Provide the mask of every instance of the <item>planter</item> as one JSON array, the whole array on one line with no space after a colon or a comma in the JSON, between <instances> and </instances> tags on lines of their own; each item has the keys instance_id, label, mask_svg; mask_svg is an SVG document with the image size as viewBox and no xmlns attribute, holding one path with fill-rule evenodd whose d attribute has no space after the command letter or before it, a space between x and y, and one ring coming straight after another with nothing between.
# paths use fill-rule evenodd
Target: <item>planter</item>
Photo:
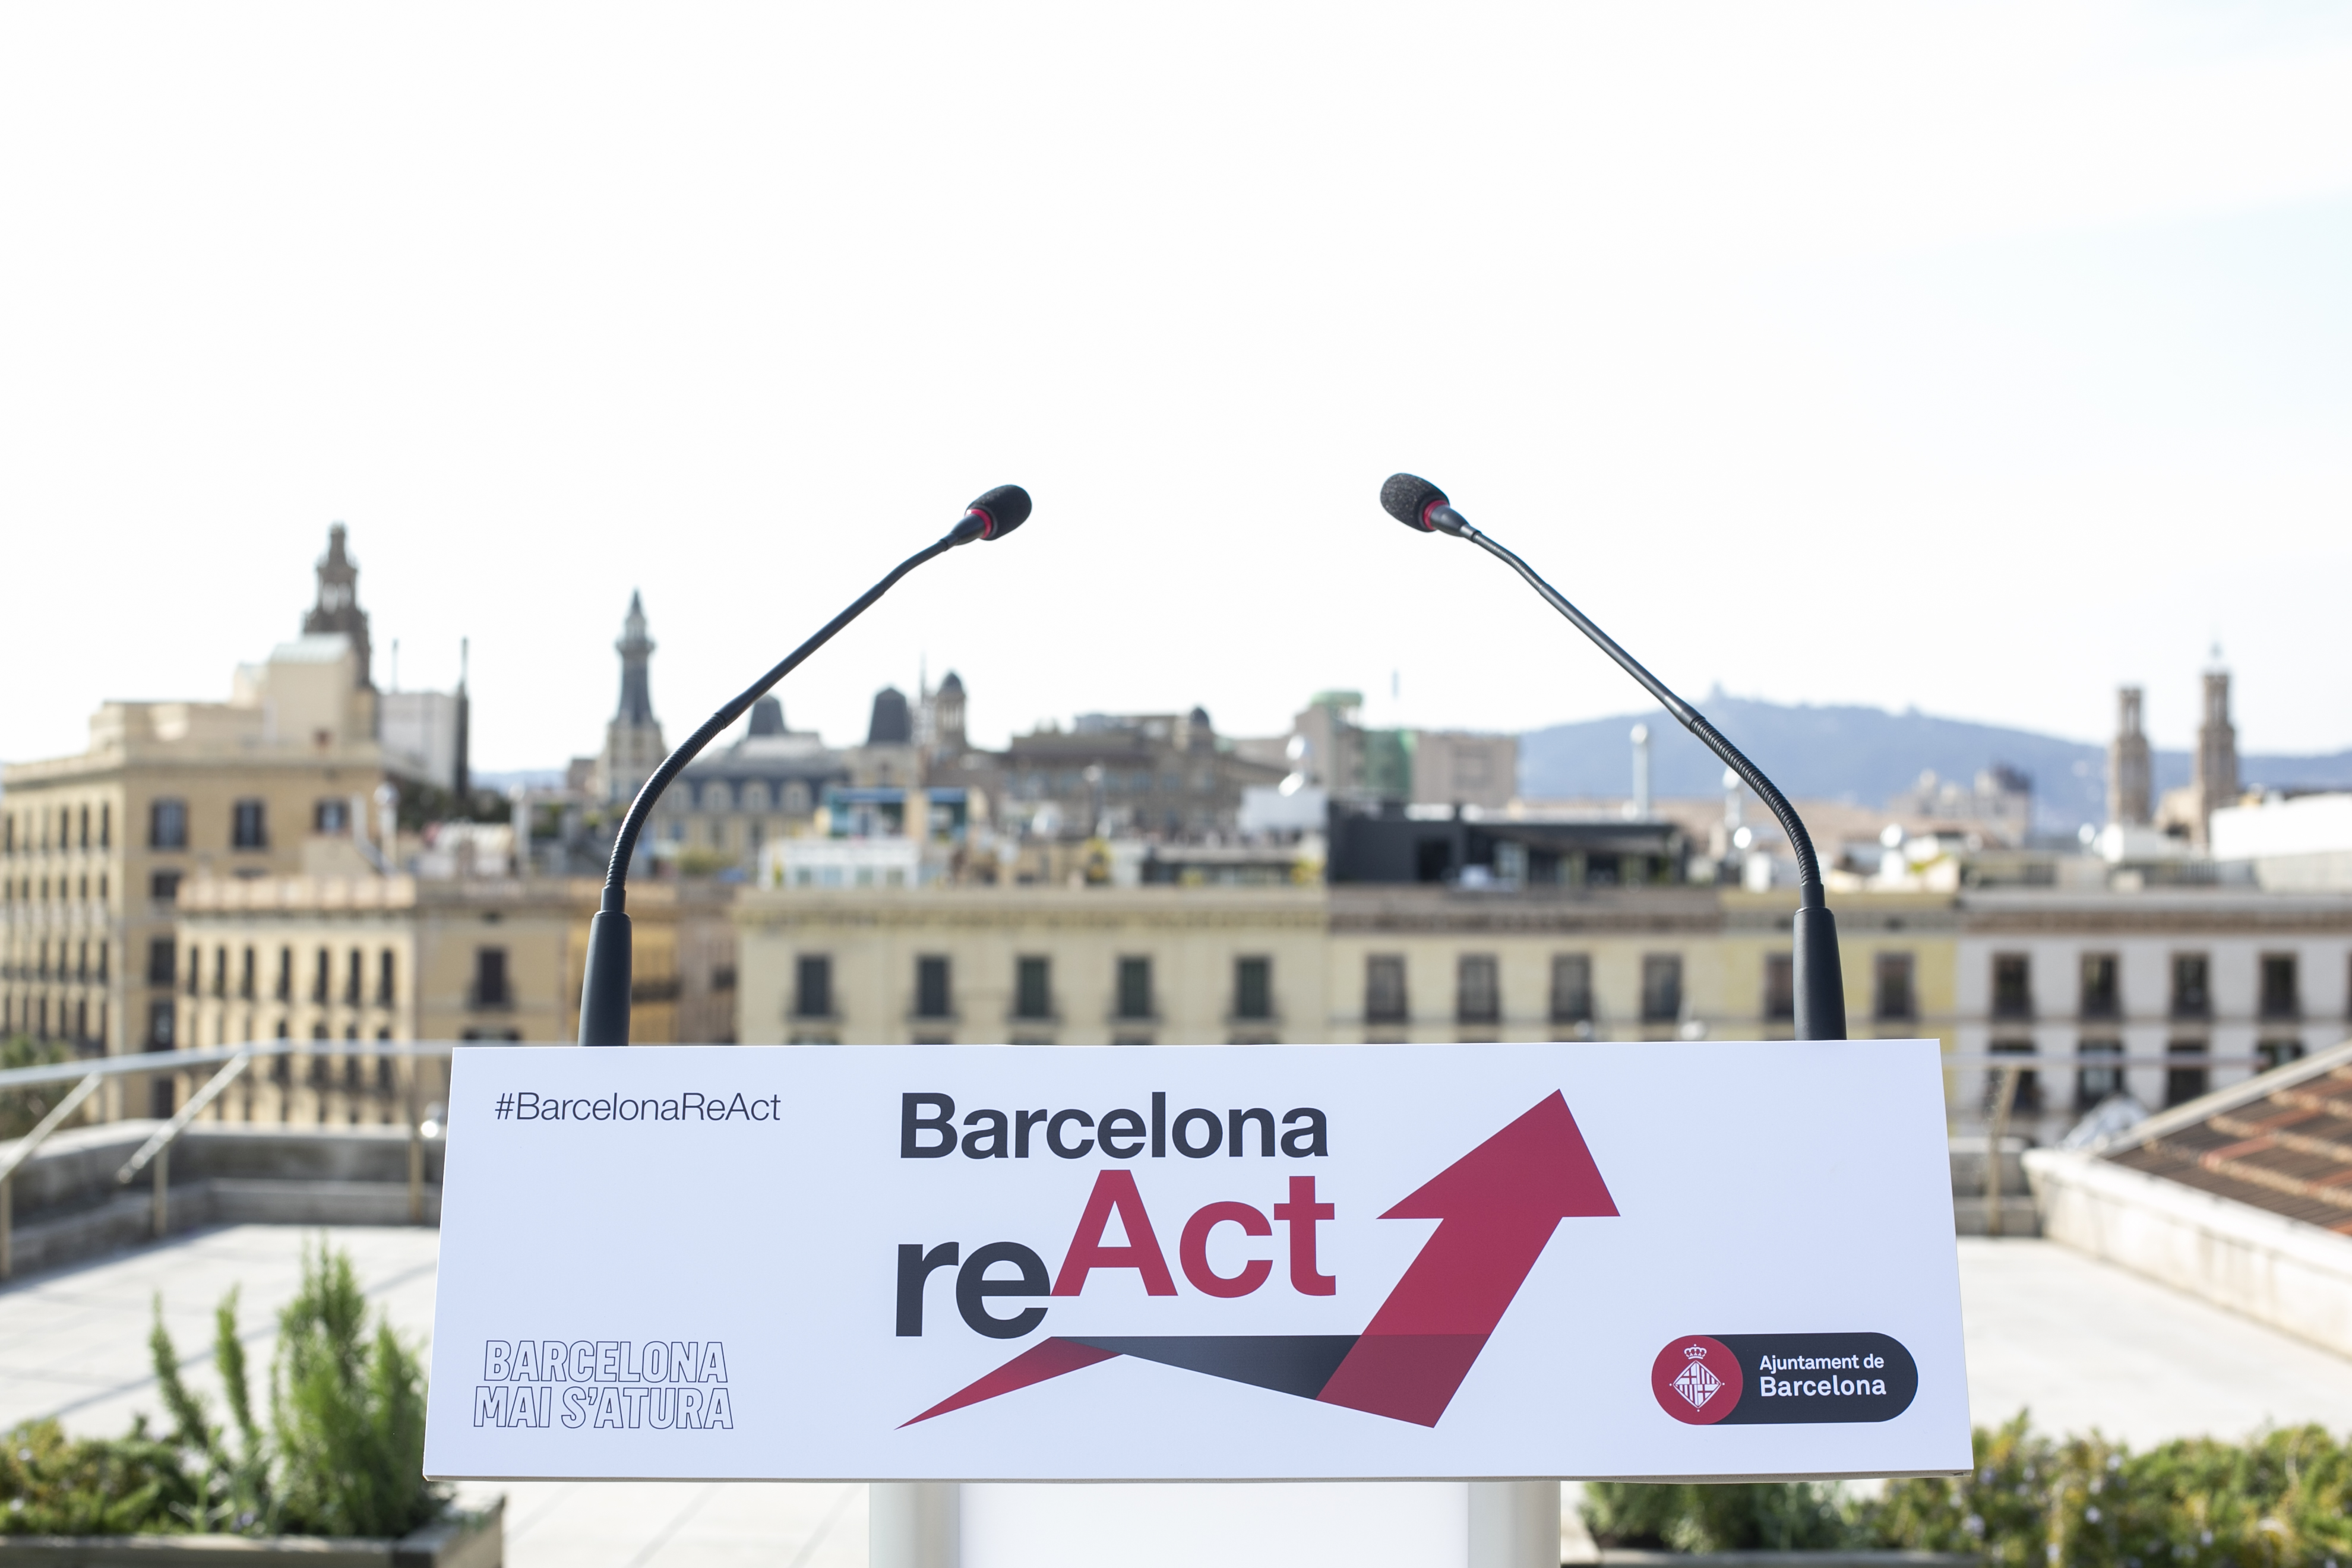
<instances>
[{"instance_id":1,"label":"planter","mask_svg":"<svg viewBox=\"0 0 2352 1568\"><path fill-rule=\"evenodd\" d=\"M1895 1550L1748 1551L1699 1553L1601 1547L1594 1559L1601 1565L1624 1565L1628 1568L1975 1568L1980 1560L1973 1554Z\"/></svg>"},{"instance_id":2,"label":"planter","mask_svg":"<svg viewBox=\"0 0 2352 1568\"><path fill-rule=\"evenodd\" d=\"M0 1536L0 1565L9 1568L232 1568L261 1556L278 1557L301 1568L499 1568L503 1561L503 1496L480 1510L436 1522L400 1539L331 1538L289 1536L259 1538L217 1535Z\"/></svg>"}]
</instances>

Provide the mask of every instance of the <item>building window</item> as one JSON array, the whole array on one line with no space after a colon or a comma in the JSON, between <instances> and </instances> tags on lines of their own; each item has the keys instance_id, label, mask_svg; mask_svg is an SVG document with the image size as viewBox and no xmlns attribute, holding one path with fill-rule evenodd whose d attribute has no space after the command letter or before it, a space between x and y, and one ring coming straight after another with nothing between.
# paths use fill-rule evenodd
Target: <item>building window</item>
<instances>
[{"instance_id":1,"label":"building window","mask_svg":"<svg viewBox=\"0 0 2352 1568\"><path fill-rule=\"evenodd\" d=\"M950 958L942 955L922 955L916 960L916 1012L918 1016L928 1018L946 1018L952 1015L951 971Z\"/></svg>"},{"instance_id":2,"label":"building window","mask_svg":"<svg viewBox=\"0 0 2352 1568\"><path fill-rule=\"evenodd\" d=\"M200 947L193 945L189 948L185 982L186 994L194 996L200 994L202 961L202 952Z\"/></svg>"},{"instance_id":3,"label":"building window","mask_svg":"<svg viewBox=\"0 0 2352 1568\"><path fill-rule=\"evenodd\" d=\"M1368 1021L1387 1022L1403 1022L1409 1016L1404 959L1397 955L1375 955L1367 958L1366 966L1364 1013Z\"/></svg>"},{"instance_id":4,"label":"building window","mask_svg":"<svg viewBox=\"0 0 2352 1568\"><path fill-rule=\"evenodd\" d=\"M832 975L830 958L825 955L802 955L796 960L793 1011L794 1016L806 1018L830 1018L834 1012L831 981Z\"/></svg>"},{"instance_id":5,"label":"building window","mask_svg":"<svg viewBox=\"0 0 2352 1568\"><path fill-rule=\"evenodd\" d=\"M363 999L365 976L365 960L363 951L354 947L348 952L344 993L344 1000L347 1005L358 1005Z\"/></svg>"},{"instance_id":6,"label":"building window","mask_svg":"<svg viewBox=\"0 0 2352 1568\"><path fill-rule=\"evenodd\" d=\"M2078 1056L2085 1065L2077 1073L2075 1105L2078 1111L2087 1111L2108 1098L2124 1090L2125 1076L2121 1068L2086 1065L2104 1058L2120 1058L2123 1054L2123 1042L2114 1039L2086 1039L2078 1045Z\"/></svg>"},{"instance_id":7,"label":"building window","mask_svg":"<svg viewBox=\"0 0 2352 1568\"><path fill-rule=\"evenodd\" d=\"M475 971L468 1005L475 1009L502 1009L512 1005L508 951L504 948L485 946L475 949Z\"/></svg>"},{"instance_id":8,"label":"building window","mask_svg":"<svg viewBox=\"0 0 2352 1568\"><path fill-rule=\"evenodd\" d=\"M331 952L322 947L316 950L310 996L311 1002L323 1005L330 1000L331 985Z\"/></svg>"},{"instance_id":9,"label":"building window","mask_svg":"<svg viewBox=\"0 0 2352 1568\"><path fill-rule=\"evenodd\" d=\"M1642 973L1642 1016L1644 1023L1664 1023L1675 1021L1680 1016L1682 1008L1682 958L1675 954L1652 954L1643 957Z\"/></svg>"},{"instance_id":10,"label":"building window","mask_svg":"<svg viewBox=\"0 0 2352 1568\"><path fill-rule=\"evenodd\" d=\"M187 847L187 816L185 801L176 798L162 798L151 803L150 847L159 849L182 849Z\"/></svg>"},{"instance_id":11,"label":"building window","mask_svg":"<svg viewBox=\"0 0 2352 1568\"><path fill-rule=\"evenodd\" d=\"M100 807L100 821L99 842L100 849L110 848L110 803L103 803Z\"/></svg>"},{"instance_id":12,"label":"building window","mask_svg":"<svg viewBox=\"0 0 2352 1568\"><path fill-rule=\"evenodd\" d=\"M242 948L240 960L238 994L240 999L249 1001L255 999L257 987L257 951L249 944Z\"/></svg>"},{"instance_id":13,"label":"building window","mask_svg":"<svg viewBox=\"0 0 2352 1568\"><path fill-rule=\"evenodd\" d=\"M1565 1024L1590 1023L1593 1017L1591 960L1587 954L1555 954L1551 962L1549 1000L1549 1016L1552 1022Z\"/></svg>"},{"instance_id":14,"label":"building window","mask_svg":"<svg viewBox=\"0 0 2352 1568\"><path fill-rule=\"evenodd\" d=\"M387 948L381 951L379 956L376 998L377 1005L389 1007L394 1004L395 994L396 959L394 950Z\"/></svg>"},{"instance_id":15,"label":"building window","mask_svg":"<svg viewBox=\"0 0 2352 1568\"><path fill-rule=\"evenodd\" d=\"M1881 1021L1910 1020L1916 1015L1914 982L1914 955L1907 952L1880 952L1874 957L1874 1016Z\"/></svg>"},{"instance_id":16,"label":"building window","mask_svg":"<svg viewBox=\"0 0 2352 1568\"><path fill-rule=\"evenodd\" d=\"M2294 1038L2264 1039L2256 1046L2257 1054L2263 1064L2261 1070L2267 1071L2302 1058L2305 1053L2302 1040Z\"/></svg>"},{"instance_id":17,"label":"building window","mask_svg":"<svg viewBox=\"0 0 2352 1568\"><path fill-rule=\"evenodd\" d=\"M1053 1016L1049 958L1042 956L1023 956L1016 959L1015 1016L1026 1019L1045 1019Z\"/></svg>"},{"instance_id":18,"label":"building window","mask_svg":"<svg viewBox=\"0 0 2352 1568\"><path fill-rule=\"evenodd\" d=\"M168 1050L173 1048L175 1036L175 1005L170 999L159 999L150 1004L147 1045L149 1050Z\"/></svg>"},{"instance_id":19,"label":"building window","mask_svg":"<svg viewBox=\"0 0 2352 1568\"><path fill-rule=\"evenodd\" d=\"M2300 1017L2297 957L2292 953L2266 953L2260 959L2260 1016L2267 1020Z\"/></svg>"},{"instance_id":20,"label":"building window","mask_svg":"<svg viewBox=\"0 0 2352 1568\"><path fill-rule=\"evenodd\" d=\"M2210 1016L2210 962L2207 955L2200 953L2182 953L2172 956L2170 1016L2179 1018L2201 1018Z\"/></svg>"},{"instance_id":21,"label":"building window","mask_svg":"<svg viewBox=\"0 0 2352 1568\"><path fill-rule=\"evenodd\" d=\"M2023 1018L2032 1016L2030 956L2020 954L2000 954L1993 957L1992 1012L1994 1016L2001 1018Z\"/></svg>"},{"instance_id":22,"label":"building window","mask_svg":"<svg viewBox=\"0 0 2352 1568\"><path fill-rule=\"evenodd\" d=\"M2121 1014L2118 957L2108 953L2088 953L2082 956L2080 980L2080 1016L2088 1019L2117 1018Z\"/></svg>"},{"instance_id":23,"label":"building window","mask_svg":"<svg viewBox=\"0 0 2352 1568\"><path fill-rule=\"evenodd\" d=\"M1457 958L1457 1022L1468 1024L1496 1023L1500 1017L1498 964L1496 956L1488 954L1463 954Z\"/></svg>"},{"instance_id":24,"label":"building window","mask_svg":"<svg viewBox=\"0 0 2352 1568\"><path fill-rule=\"evenodd\" d=\"M1258 1020L1272 1019L1274 1013L1271 987L1271 960L1267 956L1238 957L1235 962L1234 1014L1237 1019Z\"/></svg>"},{"instance_id":25,"label":"building window","mask_svg":"<svg viewBox=\"0 0 2352 1568\"><path fill-rule=\"evenodd\" d=\"M340 798L324 798L316 802L314 807L314 831L321 835L341 835L349 830L349 805L346 800Z\"/></svg>"},{"instance_id":26,"label":"building window","mask_svg":"<svg viewBox=\"0 0 2352 1568\"><path fill-rule=\"evenodd\" d=\"M2168 1066L2166 1074L2165 1107L2168 1109L2201 1097L2209 1090L2209 1069L2201 1064L2208 1053L2207 1042L2200 1039L2177 1039L2168 1044L2168 1058L2196 1065Z\"/></svg>"},{"instance_id":27,"label":"building window","mask_svg":"<svg viewBox=\"0 0 2352 1568\"><path fill-rule=\"evenodd\" d=\"M1767 1022L1790 1022L1794 1019L1793 963L1792 954L1785 952L1775 952L1765 955L1762 1016Z\"/></svg>"},{"instance_id":28,"label":"building window","mask_svg":"<svg viewBox=\"0 0 2352 1568\"><path fill-rule=\"evenodd\" d=\"M261 849L267 847L266 802L257 799L247 799L235 802L232 811L232 847L237 849Z\"/></svg>"},{"instance_id":29,"label":"building window","mask_svg":"<svg viewBox=\"0 0 2352 1568\"><path fill-rule=\"evenodd\" d=\"M1118 1016L1123 1019L1148 1019L1153 1017L1153 1004L1151 962L1148 956L1128 956L1118 960Z\"/></svg>"},{"instance_id":30,"label":"building window","mask_svg":"<svg viewBox=\"0 0 2352 1568\"><path fill-rule=\"evenodd\" d=\"M2010 1110L2014 1115L2030 1116L2038 1113L2042 1107L2042 1094L2038 1075L2033 1069L2028 1068L2015 1073L2015 1086L2011 1099ZM2035 1047L2031 1040L1997 1040L1991 1044L1991 1054L1998 1057L2013 1056L2031 1058L2035 1055ZM1990 1118L1998 1109L1999 1089L2006 1069L1995 1068L1987 1074L1986 1111Z\"/></svg>"},{"instance_id":31,"label":"building window","mask_svg":"<svg viewBox=\"0 0 2352 1568\"><path fill-rule=\"evenodd\" d=\"M289 1002L292 999L294 963L293 951L290 947L281 947L278 956L277 976L273 993L275 999L280 1002Z\"/></svg>"},{"instance_id":32,"label":"building window","mask_svg":"<svg viewBox=\"0 0 2352 1568\"><path fill-rule=\"evenodd\" d=\"M176 943L173 938L156 938L150 941L146 982L152 986L170 988L176 983Z\"/></svg>"},{"instance_id":33,"label":"building window","mask_svg":"<svg viewBox=\"0 0 2352 1568\"><path fill-rule=\"evenodd\" d=\"M175 903L183 874L176 870L159 870L152 873L150 879L150 897L158 902Z\"/></svg>"}]
</instances>

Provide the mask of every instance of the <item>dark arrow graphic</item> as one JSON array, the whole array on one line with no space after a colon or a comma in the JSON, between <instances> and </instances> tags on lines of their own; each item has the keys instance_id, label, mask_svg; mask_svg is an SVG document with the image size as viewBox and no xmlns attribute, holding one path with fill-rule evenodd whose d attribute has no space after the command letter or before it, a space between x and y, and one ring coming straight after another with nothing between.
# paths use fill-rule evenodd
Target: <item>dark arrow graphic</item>
<instances>
[{"instance_id":1,"label":"dark arrow graphic","mask_svg":"<svg viewBox=\"0 0 2352 1568\"><path fill-rule=\"evenodd\" d=\"M1563 1217L1614 1217L1618 1212L1562 1095L1556 1091L1383 1214L1382 1218L1436 1219L1439 1225L1360 1335L1050 1337L905 1424L914 1424L1123 1355L1428 1426L1435 1426Z\"/></svg>"}]
</instances>

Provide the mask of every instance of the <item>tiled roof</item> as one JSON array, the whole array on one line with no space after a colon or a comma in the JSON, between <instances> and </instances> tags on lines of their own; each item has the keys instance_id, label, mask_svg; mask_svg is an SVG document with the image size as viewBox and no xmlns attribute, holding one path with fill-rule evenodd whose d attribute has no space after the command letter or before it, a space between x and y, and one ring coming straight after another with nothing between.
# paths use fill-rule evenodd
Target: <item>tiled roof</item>
<instances>
[{"instance_id":1,"label":"tiled roof","mask_svg":"<svg viewBox=\"0 0 2352 1568\"><path fill-rule=\"evenodd\" d=\"M2339 1047L2318 1057L2291 1064L2150 1120L2105 1154L2116 1163L2339 1233L2352 1234L2352 1047Z\"/></svg>"}]
</instances>

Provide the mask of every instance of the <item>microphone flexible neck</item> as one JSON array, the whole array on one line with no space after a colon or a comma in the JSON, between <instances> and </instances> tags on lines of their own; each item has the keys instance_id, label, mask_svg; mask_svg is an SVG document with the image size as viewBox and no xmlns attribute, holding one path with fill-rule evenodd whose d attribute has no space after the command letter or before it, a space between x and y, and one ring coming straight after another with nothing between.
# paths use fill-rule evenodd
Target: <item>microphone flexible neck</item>
<instances>
[{"instance_id":1,"label":"microphone flexible neck","mask_svg":"<svg viewBox=\"0 0 2352 1568\"><path fill-rule=\"evenodd\" d=\"M906 559L745 690L721 707L664 759L637 792L614 839L600 903L601 910L616 913L625 911L626 878L641 832L658 799L684 768L761 697L865 611L914 568L958 546L984 535L968 516L945 536Z\"/></svg>"},{"instance_id":2,"label":"microphone flexible neck","mask_svg":"<svg viewBox=\"0 0 2352 1568\"><path fill-rule=\"evenodd\" d=\"M1800 909L1820 909L1827 907L1814 846L1801 819L1780 791L1731 742L1535 572L1523 559L1462 520L1454 531L1509 565L1552 607L1579 628L1727 764L1769 808L1789 838L1798 864Z\"/></svg>"}]
</instances>

